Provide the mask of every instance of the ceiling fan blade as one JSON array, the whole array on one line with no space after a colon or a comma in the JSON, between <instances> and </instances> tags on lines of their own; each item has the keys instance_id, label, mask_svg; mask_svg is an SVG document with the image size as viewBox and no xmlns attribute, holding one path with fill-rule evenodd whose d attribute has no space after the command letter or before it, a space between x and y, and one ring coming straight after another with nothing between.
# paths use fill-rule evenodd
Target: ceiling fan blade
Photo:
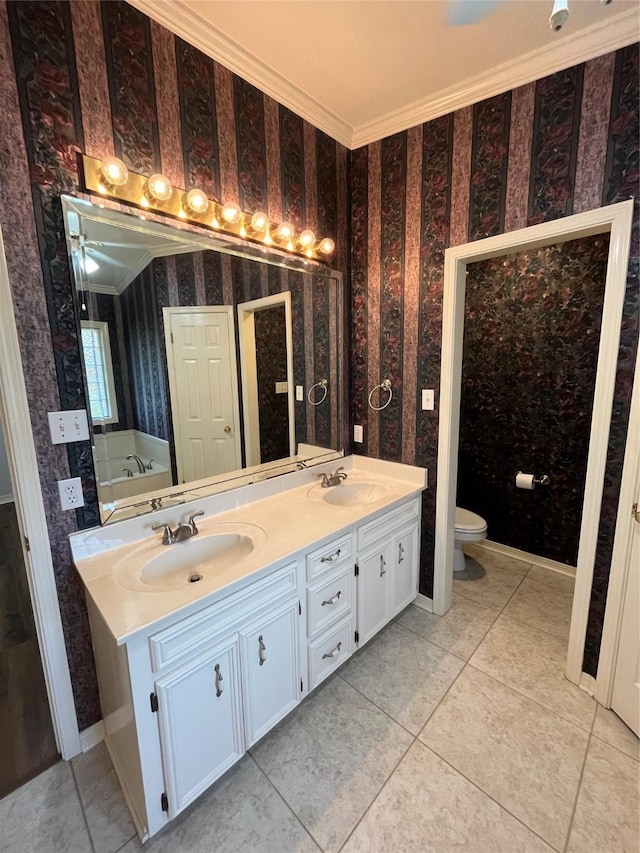
<instances>
[{"instance_id":1,"label":"ceiling fan blade","mask_svg":"<svg viewBox=\"0 0 640 853\"><path fill-rule=\"evenodd\" d=\"M491 13L500 4L501 0L449 0L448 5L448 23L453 26L463 26L478 23Z\"/></svg>"}]
</instances>

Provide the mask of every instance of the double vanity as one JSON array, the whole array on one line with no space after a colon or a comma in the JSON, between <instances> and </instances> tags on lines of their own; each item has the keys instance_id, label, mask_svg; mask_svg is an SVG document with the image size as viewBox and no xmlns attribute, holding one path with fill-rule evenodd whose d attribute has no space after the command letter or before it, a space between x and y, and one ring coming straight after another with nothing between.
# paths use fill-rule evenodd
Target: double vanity
<instances>
[{"instance_id":1,"label":"double vanity","mask_svg":"<svg viewBox=\"0 0 640 853\"><path fill-rule=\"evenodd\" d=\"M316 687L417 596L422 490L427 486L425 469L351 456L168 509L70 536L75 563L86 587L107 746L141 839L146 841L182 811ZM341 463L347 476L330 477Z\"/></svg>"}]
</instances>

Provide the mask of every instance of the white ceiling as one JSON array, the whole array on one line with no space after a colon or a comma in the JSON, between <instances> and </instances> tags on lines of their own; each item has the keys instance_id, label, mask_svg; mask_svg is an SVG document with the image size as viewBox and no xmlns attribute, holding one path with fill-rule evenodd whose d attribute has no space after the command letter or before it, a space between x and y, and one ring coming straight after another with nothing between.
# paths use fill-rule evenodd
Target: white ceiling
<instances>
[{"instance_id":1,"label":"white ceiling","mask_svg":"<svg viewBox=\"0 0 640 853\"><path fill-rule=\"evenodd\" d=\"M130 0L136 6L349 147L356 147L587 59L636 41L640 34L639 0L615 0L609 5L596 0L569 0L570 19L560 33L551 32L548 23L554 0L503 0L478 24L452 27L446 19L455 0Z\"/></svg>"}]
</instances>

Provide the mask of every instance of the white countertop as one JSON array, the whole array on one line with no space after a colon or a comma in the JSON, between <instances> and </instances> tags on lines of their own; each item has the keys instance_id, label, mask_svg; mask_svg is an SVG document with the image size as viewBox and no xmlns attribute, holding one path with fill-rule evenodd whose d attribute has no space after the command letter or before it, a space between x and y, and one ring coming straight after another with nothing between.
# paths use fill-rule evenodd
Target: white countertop
<instances>
[{"instance_id":1,"label":"white countertop","mask_svg":"<svg viewBox=\"0 0 640 853\"><path fill-rule=\"evenodd\" d=\"M371 517L420 492L426 487L426 469L357 456L350 457L228 492L194 501L186 505L71 535L70 541L75 563L89 595L119 645L152 628L161 629L180 612L180 618L191 614L250 582L266 571L364 519ZM232 564L212 573L196 584L187 584L181 589L137 591L126 586L120 578L131 567L135 572L136 554L143 550L147 558L171 548L188 548L191 540L167 546L161 544L161 533L149 530L152 524L167 522L173 526L199 510L205 510L205 517L198 520L199 535L226 530L225 526L248 524L261 528L264 533L254 550ZM350 506L335 506L317 497L322 493L317 478L319 472L334 470L341 462L348 476L346 483L371 482L385 487L385 494L375 502Z\"/></svg>"}]
</instances>

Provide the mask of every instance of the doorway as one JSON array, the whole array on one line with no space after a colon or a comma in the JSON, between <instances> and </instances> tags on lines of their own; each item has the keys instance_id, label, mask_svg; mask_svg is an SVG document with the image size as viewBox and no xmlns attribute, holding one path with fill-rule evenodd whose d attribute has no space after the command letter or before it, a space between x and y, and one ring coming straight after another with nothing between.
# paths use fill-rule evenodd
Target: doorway
<instances>
[{"instance_id":1,"label":"doorway","mask_svg":"<svg viewBox=\"0 0 640 853\"><path fill-rule=\"evenodd\" d=\"M568 679L578 685L582 680L582 664L595 557L601 499L603 488L629 251L633 203L629 201L449 249L445 256L445 266L439 439L438 446L438 489L436 497L436 514L433 609L436 614L444 614L451 605L455 506L457 479L464 308L467 264L518 251L537 248L568 240L608 233L610 242L596 379L591 420L588 460L579 541L576 578L566 673Z\"/></svg>"}]
</instances>

